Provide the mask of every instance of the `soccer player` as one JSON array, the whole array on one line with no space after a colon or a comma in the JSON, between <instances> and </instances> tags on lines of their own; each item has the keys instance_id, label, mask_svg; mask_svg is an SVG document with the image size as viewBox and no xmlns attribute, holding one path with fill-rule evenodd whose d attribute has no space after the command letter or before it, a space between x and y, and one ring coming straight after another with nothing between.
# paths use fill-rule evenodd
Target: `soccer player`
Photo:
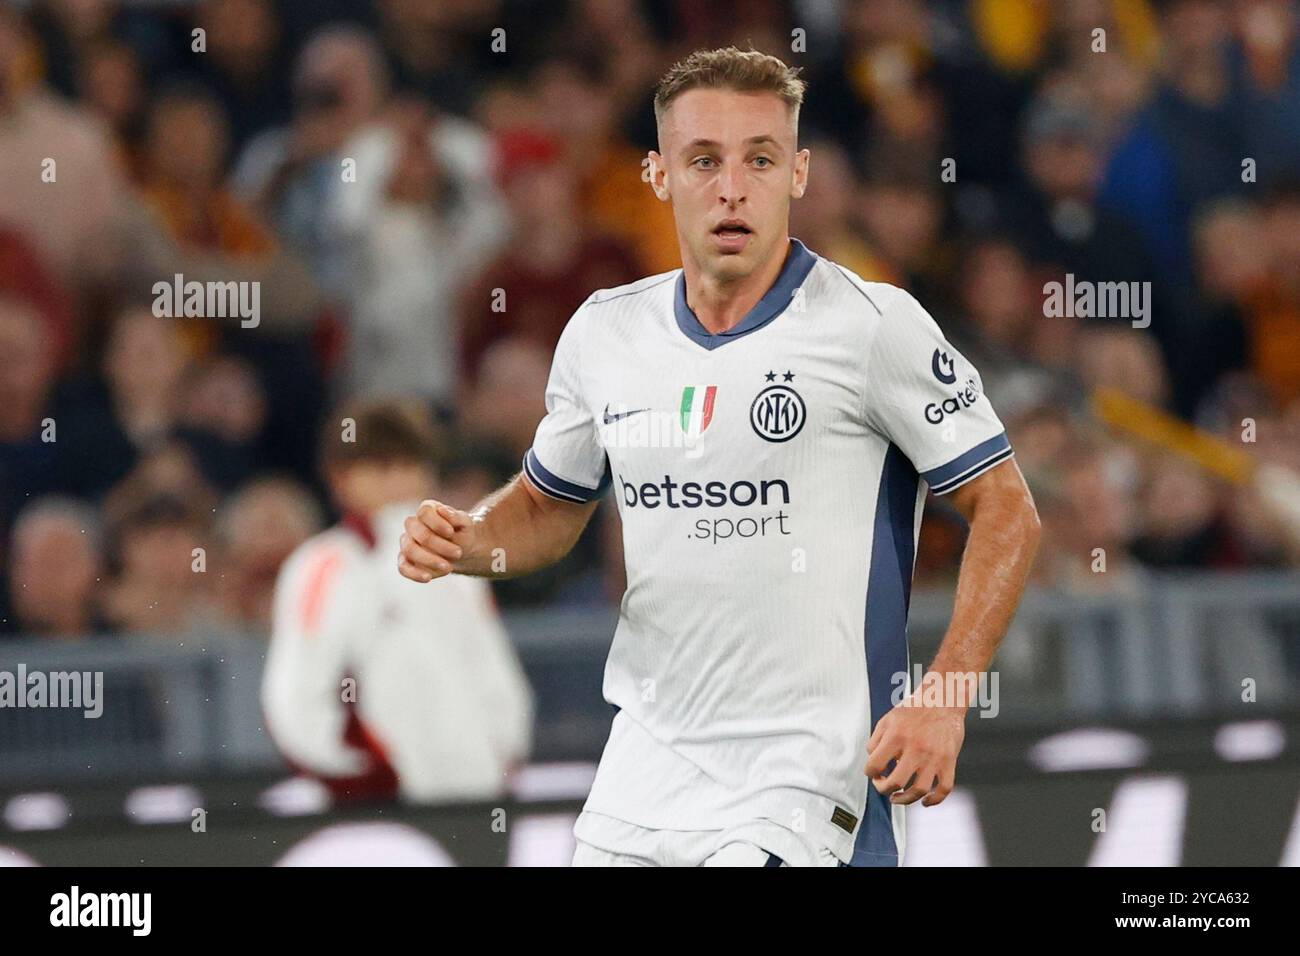
<instances>
[{"instance_id":1,"label":"soccer player","mask_svg":"<svg viewBox=\"0 0 1300 956\"><path fill-rule=\"evenodd\" d=\"M604 697L618 708L592 789L575 827L575 865L897 865L904 846L903 805L939 803L952 791L967 702L929 695L940 706L906 706L951 676L985 671L1020 598L1040 532L1035 507L977 373L907 291L860 278L788 236L789 207L808 187L810 155L796 143L804 83L775 57L730 48L695 52L666 73L655 95L660 150L649 153L648 184L673 209L684 268L592 294L570 320L557 347L546 395L547 412L518 476L467 514L430 499L406 520L399 570L418 582L450 574L525 574L569 551L603 495L611 488L622 519L628 585L605 673ZM949 497L970 524L951 624L921 686L910 688L906 620L918 527L927 490Z\"/></svg>"}]
</instances>

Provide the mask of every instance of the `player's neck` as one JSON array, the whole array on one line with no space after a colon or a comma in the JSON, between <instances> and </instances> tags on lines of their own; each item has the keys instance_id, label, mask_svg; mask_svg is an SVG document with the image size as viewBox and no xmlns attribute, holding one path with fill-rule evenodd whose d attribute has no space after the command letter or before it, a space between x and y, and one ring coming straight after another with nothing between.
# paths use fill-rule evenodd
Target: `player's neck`
<instances>
[{"instance_id":1,"label":"player's neck","mask_svg":"<svg viewBox=\"0 0 1300 956\"><path fill-rule=\"evenodd\" d=\"M739 324L776 282L792 248L788 235L785 241L776 245L768 261L749 275L730 281L720 280L688 262L684 267L687 303L704 329L715 335L725 332Z\"/></svg>"}]
</instances>

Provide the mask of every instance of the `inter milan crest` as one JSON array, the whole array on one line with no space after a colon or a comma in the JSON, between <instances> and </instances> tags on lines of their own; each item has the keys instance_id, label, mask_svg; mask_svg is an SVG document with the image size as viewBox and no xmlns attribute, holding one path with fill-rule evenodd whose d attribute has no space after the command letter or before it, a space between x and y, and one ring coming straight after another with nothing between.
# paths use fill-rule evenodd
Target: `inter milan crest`
<instances>
[{"instance_id":1,"label":"inter milan crest","mask_svg":"<svg viewBox=\"0 0 1300 956\"><path fill-rule=\"evenodd\" d=\"M802 398L789 383L794 380L794 372L787 371L781 377L784 383L770 385L762 390L755 399L751 407L750 415L752 427L759 436L770 442L785 442L797 435L803 426L806 416L806 408ZM766 376L767 381L774 382L777 377L776 371L769 371Z\"/></svg>"}]
</instances>

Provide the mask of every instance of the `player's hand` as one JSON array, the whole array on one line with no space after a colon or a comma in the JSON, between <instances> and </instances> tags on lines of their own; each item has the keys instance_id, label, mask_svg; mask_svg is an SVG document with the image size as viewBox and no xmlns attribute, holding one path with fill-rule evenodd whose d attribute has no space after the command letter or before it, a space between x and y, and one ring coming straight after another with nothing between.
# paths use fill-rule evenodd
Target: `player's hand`
<instances>
[{"instance_id":1,"label":"player's hand","mask_svg":"<svg viewBox=\"0 0 1300 956\"><path fill-rule=\"evenodd\" d=\"M932 806L942 802L954 788L956 762L964 739L966 710L965 706L943 707L922 702L922 688L918 688L904 703L893 708L878 721L867 746L868 758L864 772L879 792L891 798L891 804L909 805L921 799L924 806Z\"/></svg>"},{"instance_id":2,"label":"player's hand","mask_svg":"<svg viewBox=\"0 0 1300 956\"><path fill-rule=\"evenodd\" d=\"M428 499L421 503L415 515L405 518L398 569L402 575L416 582L425 583L454 572L456 564L468 551L474 536L473 520L466 513L436 500Z\"/></svg>"}]
</instances>

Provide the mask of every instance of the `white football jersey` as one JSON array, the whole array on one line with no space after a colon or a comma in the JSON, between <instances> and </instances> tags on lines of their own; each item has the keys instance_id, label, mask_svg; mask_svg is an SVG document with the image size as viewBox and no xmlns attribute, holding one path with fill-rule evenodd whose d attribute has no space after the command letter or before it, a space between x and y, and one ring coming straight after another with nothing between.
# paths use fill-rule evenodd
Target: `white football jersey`
<instances>
[{"instance_id":1,"label":"white football jersey","mask_svg":"<svg viewBox=\"0 0 1300 956\"><path fill-rule=\"evenodd\" d=\"M864 280L793 240L777 282L738 326L720 335L707 333L687 304L681 269L592 295L571 318L557 347L546 395L547 412L523 465L535 487L560 500L585 502L612 491L621 515L628 585L605 672L604 697L618 708L586 809L644 827L679 830L717 829L766 818L818 840L846 862L895 865L903 852L903 811L867 785L865 744L875 723L909 688L906 623L915 550L926 490L946 494L1011 456L1013 450L972 366L945 339L931 316L905 290Z\"/></svg>"}]
</instances>

